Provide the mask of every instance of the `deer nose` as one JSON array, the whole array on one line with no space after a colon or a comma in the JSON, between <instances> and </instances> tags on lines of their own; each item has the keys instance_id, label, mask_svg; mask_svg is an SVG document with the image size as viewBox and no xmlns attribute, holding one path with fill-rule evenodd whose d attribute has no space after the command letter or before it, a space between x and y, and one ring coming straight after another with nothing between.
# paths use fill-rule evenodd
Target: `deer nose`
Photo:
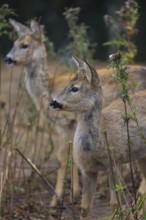
<instances>
[{"instance_id":1,"label":"deer nose","mask_svg":"<svg viewBox=\"0 0 146 220\"><path fill-rule=\"evenodd\" d=\"M5 63L10 64L14 63L13 59L10 57L6 56L4 59Z\"/></svg>"},{"instance_id":2,"label":"deer nose","mask_svg":"<svg viewBox=\"0 0 146 220\"><path fill-rule=\"evenodd\" d=\"M50 108L51 107L54 109L62 109L63 105L59 103L55 100L51 100L50 104Z\"/></svg>"}]
</instances>

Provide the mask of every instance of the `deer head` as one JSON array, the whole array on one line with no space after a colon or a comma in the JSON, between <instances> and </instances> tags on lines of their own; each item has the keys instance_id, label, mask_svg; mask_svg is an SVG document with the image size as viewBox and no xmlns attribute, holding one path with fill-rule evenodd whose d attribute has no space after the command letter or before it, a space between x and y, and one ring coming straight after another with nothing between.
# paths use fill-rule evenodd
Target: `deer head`
<instances>
[{"instance_id":1,"label":"deer head","mask_svg":"<svg viewBox=\"0 0 146 220\"><path fill-rule=\"evenodd\" d=\"M14 43L14 45L10 52L6 55L5 60L5 62L9 65L15 64L16 65L28 64L34 60L39 59L39 58L42 54L41 46L42 46L41 41L42 43L42 27L34 20L31 21L30 28L27 27L16 21L12 19L9 20L9 21L11 25L12 25L18 36L18 38Z\"/></svg>"},{"instance_id":2,"label":"deer head","mask_svg":"<svg viewBox=\"0 0 146 220\"><path fill-rule=\"evenodd\" d=\"M89 65L86 61L79 60L78 58L74 57L73 58L73 59L78 68L78 69L74 78L72 78L60 94L53 99L50 103L51 108L58 110L72 111L77 112L81 112L86 111L93 108L96 102L96 105L98 101L99 106L102 106L102 91L99 78L97 73L94 68Z\"/></svg>"}]
</instances>

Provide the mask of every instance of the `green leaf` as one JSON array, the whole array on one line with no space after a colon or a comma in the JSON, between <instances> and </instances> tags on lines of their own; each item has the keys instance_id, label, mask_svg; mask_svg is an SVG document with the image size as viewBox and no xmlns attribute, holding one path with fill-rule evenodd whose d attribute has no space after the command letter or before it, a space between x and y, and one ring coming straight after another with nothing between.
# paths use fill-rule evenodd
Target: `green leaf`
<instances>
[{"instance_id":1,"label":"green leaf","mask_svg":"<svg viewBox=\"0 0 146 220\"><path fill-rule=\"evenodd\" d=\"M115 188L115 192L119 192L124 190L125 188L125 187L121 185L117 185L116 183Z\"/></svg>"}]
</instances>

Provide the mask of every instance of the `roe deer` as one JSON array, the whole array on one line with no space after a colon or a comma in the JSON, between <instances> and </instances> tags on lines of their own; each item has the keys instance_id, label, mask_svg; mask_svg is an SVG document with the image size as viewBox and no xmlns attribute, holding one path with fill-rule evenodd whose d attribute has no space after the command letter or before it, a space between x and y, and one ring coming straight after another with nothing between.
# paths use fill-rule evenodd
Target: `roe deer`
<instances>
[{"instance_id":1,"label":"roe deer","mask_svg":"<svg viewBox=\"0 0 146 220\"><path fill-rule=\"evenodd\" d=\"M94 68L89 65L86 61L83 61L73 58L78 67L78 70L75 77L71 79L59 95L54 98L49 104L52 109L68 111L77 113L77 126L74 137L73 151L74 159L82 174L83 178L83 186L81 206L81 220L91 220L91 212L96 183L98 169L101 167L108 170L109 176L109 180L111 187L111 195L110 202L113 206L116 202L110 167L110 162L108 154L107 145L103 131L106 131L109 144L112 148L112 165L116 164L117 166L123 163L129 162L128 146L126 143L127 138L126 127L120 115L124 112L124 106L121 100L117 100L107 107L102 110L102 105L103 97L101 84L98 76ZM131 153L132 161L138 160L140 168L146 180L146 148L145 141L140 137L136 122L130 120L129 124L130 128L130 136L132 139ZM139 123L145 134L146 134L146 90L137 93L131 97L134 107L139 109L137 116ZM146 192L146 187L144 193Z\"/></svg>"},{"instance_id":2,"label":"roe deer","mask_svg":"<svg viewBox=\"0 0 146 220\"><path fill-rule=\"evenodd\" d=\"M53 89L59 89L66 80L68 78L70 78L70 75L66 76L60 76L56 77L54 82L54 77L49 74L47 62L47 55L43 39L42 29L38 23L34 20L31 21L30 28L14 20L10 19L10 22L14 29L18 33L18 38L15 42L13 47L10 52L6 55L5 62L9 65L22 65L24 69L25 77L25 86L27 91L29 95L32 99L41 115L43 116L45 120L54 124L56 120L56 113L55 114L48 112L48 101L50 97L53 93ZM68 155L68 144L70 140L72 140L74 129L74 124L76 120L76 117L65 113L58 116L57 119L57 126L53 126L53 132L51 133L53 140L58 147L57 156L60 166L58 170L56 185L56 189L55 190L58 197L54 196L51 203L51 206L56 206L57 200L61 198L63 191L63 187L66 168L67 159ZM78 170L74 164L74 174L73 189L74 197L78 196L80 192L78 177Z\"/></svg>"}]
</instances>

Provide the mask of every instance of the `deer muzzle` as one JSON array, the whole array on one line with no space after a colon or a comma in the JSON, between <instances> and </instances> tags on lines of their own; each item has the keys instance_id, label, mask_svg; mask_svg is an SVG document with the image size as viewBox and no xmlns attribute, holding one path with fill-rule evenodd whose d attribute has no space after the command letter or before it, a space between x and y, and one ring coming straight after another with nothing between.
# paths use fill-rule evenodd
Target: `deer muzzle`
<instances>
[{"instance_id":1,"label":"deer muzzle","mask_svg":"<svg viewBox=\"0 0 146 220\"><path fill-rule=\"evenodd\" d=\"M50 107L57 110L61 110L63 107L63 105L59 103L55 100L51 100L50 105Z\"/></svg>"},{"instance_id":2,"label":"deer muzzle","mask_svg":"<svg viewBox=\"0 0 146 220\"><path fill-rule=\"evenodd\" d=\"M4 59L5 63L9 65L12 64L16 63L15 62L11 57L6 56Z\"/></svg>"}]
</instances>

